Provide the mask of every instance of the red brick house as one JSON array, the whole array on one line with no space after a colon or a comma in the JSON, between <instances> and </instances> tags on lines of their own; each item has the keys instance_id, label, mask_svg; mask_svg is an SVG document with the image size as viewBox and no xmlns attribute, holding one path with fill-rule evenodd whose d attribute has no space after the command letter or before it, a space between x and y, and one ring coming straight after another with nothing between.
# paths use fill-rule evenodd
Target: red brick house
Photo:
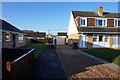
<instances>
[{"instance_id":1,"label":"red brick house","mask_svg":"<svg viewBox=\"0 0 120 80\"><path fill-rule=\"evenodd\" d=\"M25 36L24 38L25 35L26 34L14 26L4 20L0 20L0 28L1 26L0 33L0 45L2 45L2 48L16 48L21 47L25 45Z\"/></svg>"},{"instance_id":2,"label":"red brick house","mask_svg":"<svg viewBox=\"0 0 120 80\"><path fill-rule=\"evenodd\" d=\"M68 28L68 32L67 33L69 41L69 46L70 44L70 40L72 40L77 43L79 48L111 48L120 49L120 13L115 13L103 12L103 7L99 7L98 10L98 12L79 11L71 11L70 19Z\"/></svg>"}]
</instances>

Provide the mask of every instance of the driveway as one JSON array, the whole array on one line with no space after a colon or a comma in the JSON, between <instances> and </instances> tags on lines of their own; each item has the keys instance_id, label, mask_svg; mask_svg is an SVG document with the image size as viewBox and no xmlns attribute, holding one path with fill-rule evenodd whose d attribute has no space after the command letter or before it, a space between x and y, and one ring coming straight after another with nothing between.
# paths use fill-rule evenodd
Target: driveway
<instances>
[{"instance_id":1,"label":"driveway","mask_svg":"<svg viewBox=\"0 0 120 80\"><path fill-rule=\"evenodd\" d=\"M57 55L55 51L55 48L54 50L52 45L51 45L47 47L43 53L39 56L38 55L38 59L35 60L33 65L25 74L23 79L31 79L29 80L34 79L32 80L37 79L41 79L42 80L44 77L44 79L55 78L53 79L59 78L63 78L61 79L65 78L65 74L62 67Z\"/></svg>"},{"instance_id":2,"label":"driveway","mask_svg":"<svg viewBox=\"0 0 120 80\"><path fill-rule=\"evenodd\" d=\"M63 66L64 70L66 74L69 79L74 78L118 78L119 73L118 70L113 69L112 67L106 66L106 64L103 64L97 61L96 60L89 57L85 55L75 51L71 48L68 46L57 46L57 53Z\"/></svg>"}]
</instances>

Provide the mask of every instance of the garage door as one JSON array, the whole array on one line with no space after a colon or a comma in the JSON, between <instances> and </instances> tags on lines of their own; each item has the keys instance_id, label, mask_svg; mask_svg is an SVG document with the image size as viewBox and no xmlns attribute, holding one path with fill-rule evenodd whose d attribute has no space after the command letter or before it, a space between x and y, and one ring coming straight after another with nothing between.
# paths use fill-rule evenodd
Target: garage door
<instances>
[{"instance_id":1,"label":"garage door","mask_svg":"<svg viewBox=\"0 0 120 80\"><path fill-rule=\"evenodd\" d=\"M57 35L56 40L57 45L65 45L65 36L58 36Z\"/></svg>"}]
</instances>

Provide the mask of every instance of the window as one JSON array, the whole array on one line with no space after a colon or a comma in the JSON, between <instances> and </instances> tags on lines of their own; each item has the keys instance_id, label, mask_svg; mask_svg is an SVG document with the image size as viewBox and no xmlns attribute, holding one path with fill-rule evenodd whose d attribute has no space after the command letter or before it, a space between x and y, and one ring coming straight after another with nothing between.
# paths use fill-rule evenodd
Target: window
<instances>
[{"instance_id":1,"label":"window","mask_svg":"<svg viewBox=\"0 0 120 80\"><path fill-rule=\"evenodd\" d=\"M117 20L115 20L115 28L117 25Z\"/></svg>"},{"instance_id":2,"label":"window","mask_svg":"<svg viewBox=\"0 0 120 80\"><path fill-rule=\"evenodd\" d=\"M80 21L80 25L82 26L86 26L86 21L85 23L86 19L85 18L81 18Z\"/></svg>"},{"instance_id":3,"label":"window","mask_svg":"<svg viewBox=\"0 0 120 80\"><path fill-rule=\"evenodd\" d=\"M120 20L116 19L115 19L114 23L115 21L114 26L116 27L120 27Z\"/></svg>"},{"instance_id":4,"label":"window","mask_svg":"<svg viewBox=\"0 0 120 80\"><path fill-rule=\"evenodd\" d=\"M93 42L97 42L97 35L94 35L93 38Z\"/></svg>"},{"instance_id":5,"label":"window","mask_svg":"<svg viewBox=\"0 0 120 80\"><path fill-rule=\"evenodd\" d=\"M10 41L10 33L6 33L6 41Z\"/></svg>"},{"instance_id":6,"label":"window","mask_svg":"<svg viewBox=\"0 0 120 80\"><path fill-rule=\"evenodd\" d=\"M20 34L19 35L19 41L23 41L24 35Z\"/></svg>"},{"instance_id":7,"label":"window","mask_svg":"<svg viewBox=\"0 0 120 80\"><path fill-rule=\"evenodd\" d=\"M106 26L106 20L104 20L104 26Z\"/></svg>"},{"instance_id":8,"label":"window","mask_svg":"<svg viewBox=\"0 0 120 80\"><path fill-rule=\"evenodd\" d=\"M108 36L105 36L105 38L104 42L108 42Z\"/></svg>"},{"instance_id":9,"label":"window","mask_svg":"<svg viewBox=\"0 0 120 80\"><path fill-rule=\"evenodd\" d=\"M99 42L103 42L103 36L101 34L99 37Z\"/></svg>"},{"instance_id":10,"label":"window","mask_svg":"<svg viewBox=\"0 0 120 80\"><path fill-rule=\"evenodd\" d=\"M0 32L0 41L2 41L2 32Z\"/></svg>"},{"instance_id":11,"label":"window","mask_svg":"<svg viewBox=\"0 0 120 80\"><path fill-rule=\"evenodd\" d=\"M120 47L120 35L113 35L112 38L112 47Z\"/></svg>"},{"instance_id":12,"label":"window","mask_svg":"<svg viewBox=\"0 0 120 80\"><path fill-rule=\"evenodd\" d=\"M120 28L120 20L118 20L118 25Z\"/></svg>"},{"instance_id":13,"label":"window","mask_svg":"<svg viewBox=\"0 0 120 80\"><path fill-rule=\"evenodd\" d=\"M104 19L96 19L95 21L95 25L98 26L106 26L106 20Z\"/></svg>"}]
</instances>

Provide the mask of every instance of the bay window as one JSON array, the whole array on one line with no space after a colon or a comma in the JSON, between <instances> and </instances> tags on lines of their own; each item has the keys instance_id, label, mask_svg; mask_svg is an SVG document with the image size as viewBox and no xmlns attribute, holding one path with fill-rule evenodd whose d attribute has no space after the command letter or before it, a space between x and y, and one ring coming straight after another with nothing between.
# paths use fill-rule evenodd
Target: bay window
<instances>
[{"instance_id":1,"label":"bay window","mask_svg":"<svg viewBox=\"0 0 120 80\"><path fill-rule=\"evenodd\" d=\"M97 42L97 35L93 35L93 42Z\"/></svg>"},{"instance_id":2,"label":"bay window","mask_svg":"<svg viewBox=\"0 0 120 80\"><path fill-rule=\"evenodd\" d=\"M120 47L120 35L113 35L112 38L112 47Z\"/></svg>"}]
</instances>

